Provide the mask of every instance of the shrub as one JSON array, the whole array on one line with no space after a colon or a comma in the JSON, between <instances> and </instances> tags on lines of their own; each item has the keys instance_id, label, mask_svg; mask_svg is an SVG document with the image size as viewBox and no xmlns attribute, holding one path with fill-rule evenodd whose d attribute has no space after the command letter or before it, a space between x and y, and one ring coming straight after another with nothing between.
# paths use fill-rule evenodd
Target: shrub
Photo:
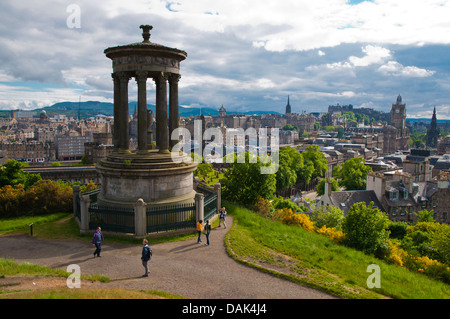
<instances>
[{"instance_id":1,"label":"shrub","mask_svg":"<svg viewBox=\"0 0 450 319\"><path fill-rule=\"evenodd\" d=\"M326 226L329 228L335 228L341 230L344 217L343 211L337 207L333 206L320 206L312 209L311 219L314 223L317 228L322 228L320 227Z\"/></svg>"},{"instance_id":2,"label":"shrub","mask_svg":"<svg viewBox=\"0 0 450 319\"><path fill-rule=\"evenodd\" d=\"M390 232L390 238L402 240L405 236L407 232L407 227L409 226L407 223L403 222L390 222L388 228L388 229Z\"/></svg>"},{"instance_id":3,"label":"shrub","mask_svg":"<svg viewBox=\"0 0 450 319\"><path fill-rule=\"evenodd\" d=\"M446 264L450 262L450 248L448 244L450 240L450 225L433 222L420 222L412 226L407 227L406 234L402 241L402 247L413 255L420 255L427 256L432 259L435 259Z\"/></svg>"},{"instance_id":4,"label":"shrub","mask_svg":"<svg viewBox=\"0 0 450 319\"><path fill-rule=\"evenodd\" d=\"M389 221L386 215L377 208L373 208L373 201L368 206L363 202L353 204L343 222L342 229L346 237L345 243L349 246L363 251L370 254L374 254L380 249L384 249L389 233L387 229Z\"/></svg>"},{"instance_id":5,"label":"shrub","mask_svg":"<svg viewBox=\"0 0 450 319\"><path fill-rule=\"evenodd\" d=\"M391 262L401 267L403 267L409 256L407 252L404 250L400 248L400 243L398 242L394 243L390 241L389 242L389 247L390 253L388 257L385 259L389 262Z\"/></svg>"},{"instance_id":6,"label":"shrub","mask_svg":"<svg viewBox=\"0 0 450 319\"><path fill-rule=\"evenodd\" d=\"M11 217L16 217L26 215L41 215L58 212L69 212L72 210L73 196L72 188L68 185L48 180L40 180L26 190L22 184L14 186L6 185L0 189L0 217L4 218Z\"/></svg>"},{"instance_id":7,"label":"shrub","mask_svg":"<svg viewBox=\"0 0 450 319\"><path fill-rule=\"evenodd\" d=\"M270 201L266 200L260 196L258 196L254 205L252 209L257 213L262 216L267 218L271 218L274 210Z\"/></svg>"},{"instance_id":8,"label":"shrub","mask_svg":"<svg viewBox=\"0 0 450 319\"><path fill-rule=\"evenodd\" d=\"M272 201L272 204L275 209L279 209L288 208L292 210L293 212L297 212L301 210L301 208L296 204L289 199L285 199L280 196L279 196Z\"/></svg>"},{"instance_id":9,"label":"shrub","mask_svg":"<svg viewBox=\"0 0 450 319\"><path fill-rule=\"evenodd\" d=\"M306 214L302 213L296 213L289 209L284 208L280 210L276 210L275 215L280 217L274 217L277 219L281 220L284 224L289 225L296 225L301 227L308 231L313 231L314 229L314 225L313 223Z\"/></svg>"},{"instance_id":10,"label":"shrub","mask_svg":"<svg viewBox=\"0 0 450 319\"><path fill-rule=\"evenodd\" d=\"M324 225L320 228L316 228L316 233L324 235L331 239L335 242L337 243L341 243L345 238L345 236L343 232L339 230L338 230L334 227L328 227L325 225Z\"/></svg>"}]
</instances>

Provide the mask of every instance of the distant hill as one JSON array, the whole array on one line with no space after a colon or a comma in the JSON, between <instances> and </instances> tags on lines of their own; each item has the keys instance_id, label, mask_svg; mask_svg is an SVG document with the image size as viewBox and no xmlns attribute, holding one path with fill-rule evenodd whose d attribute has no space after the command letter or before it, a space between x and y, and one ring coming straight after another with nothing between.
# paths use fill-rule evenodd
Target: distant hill
<instances>
[{"instance_id":1,"label":"distant hill","mask_svg":"<svg viewBox=\"0 0 450 319\"><path fill-rule=\"evenodd\" d=\"M34 109L38 115L43 110L45 110L48 116L52 117L58 114L62 114L71 117L78 118L78 114L79 112L82 119L92 117L99 114L108 115L113 115L114 108L113 103L93 101L87 101L83 102L62 102L49 106L37 109ZM205 115L218 116L218 109L209 108L187 107L179 106L179 116L186 117L199 115L202 113ZM231 112L228 114L280 114L276 112L264 111L252 111L241 113ZM133 101L129 103L129 113L132 115L137 107L137 102ZM157 109L155 105L148 104L147 107L155 113ZM3 111L6 115L9 111Z\"/></svg>"}]
</instances>

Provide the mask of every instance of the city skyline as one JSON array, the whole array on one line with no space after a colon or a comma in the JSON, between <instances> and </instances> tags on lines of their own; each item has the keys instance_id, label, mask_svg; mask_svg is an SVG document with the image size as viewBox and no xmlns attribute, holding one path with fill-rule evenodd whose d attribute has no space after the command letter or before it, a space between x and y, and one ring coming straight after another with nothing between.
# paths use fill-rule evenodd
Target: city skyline
<instances>
[{"instance_id":1,"label":"city skyline","mask_svg":"<svg viewBox=\"0 0 450 319\"><path fill-rule=\"evenodd\" d=\"M289 96L292 112L326 112L329 105L341 105L352 104L355 108L366 107L388 112L400 93L406 106L408 118L430 118L435 106L438 120L450 119L450 40L446 35L450 30L450 1L357 1L333 0L308 2L304 1L182 1L137 0L125 3L119 1L97 2L79 1L75 3L48 0L37 3L18 1L0 4L2 51L0 55L0 109L33 109L64 101L89 101L112 102L113 96L110 62L102 51L108 47L142 41L139 24L153 24L150 41L184 50L188 53L187 59L181 63L180 106L217 108L223 105L229 112L268 111L283 113ZM153 105L155 87L153 81L148 81L148 103ZM137 95L135 81L130 81L130 101Z\"/></svg>"}]
</instances>

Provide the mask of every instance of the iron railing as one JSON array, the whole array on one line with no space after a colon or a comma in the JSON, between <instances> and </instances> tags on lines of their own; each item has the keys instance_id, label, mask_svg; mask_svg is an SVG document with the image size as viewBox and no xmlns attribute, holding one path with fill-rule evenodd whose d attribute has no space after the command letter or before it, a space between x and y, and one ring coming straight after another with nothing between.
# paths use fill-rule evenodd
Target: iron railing
<instances>
[{"instance_id":1,"label":"iron railing","mask_svg":"<svg viewBox=\"0 0 450 319\"><path fill-rule=\"evenodd\" d=\"M89 210L90 217L89 218L89 229L95 229L100 226L102 230L123 233L135 233L135 217L134 210L129 208L109 207L102 206L98 206L97 203L91 203Z\"/></svg>"},{"instance_id":2,"label":"iron railing","mask_svg":"<svg viewBox=\"0 0 450 319\"><path fill-rule=\"evenodd\" d=\"M196 224L196 207L194 202L190 204L183 204L154 207L148 208L146 212L147 222L147 233L155 233L176 230L191 228L195 228Z\"/></svg>"}]
</instances>

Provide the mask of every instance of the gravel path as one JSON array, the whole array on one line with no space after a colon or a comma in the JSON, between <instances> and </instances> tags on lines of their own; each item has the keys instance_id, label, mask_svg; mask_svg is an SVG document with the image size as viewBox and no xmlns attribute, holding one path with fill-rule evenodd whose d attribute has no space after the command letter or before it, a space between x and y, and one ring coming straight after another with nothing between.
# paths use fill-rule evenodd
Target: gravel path
<instances>
[{"instance_id":1,"label":"gravel path","mask_svg":"<svg viewBox=\"0 0 450 319\"><path fill-rule=\"evenodd\" d=\"M57 268L66 269L69 264L79 264L82 274L92 273L106 275L113 281L104 285L113 288L160 290L194 299L328 299L334 297L325 293L290 282L273 276L244 265L234 260L227 254L224 243L224 237L233 221L231 215L227 220L228 228L216 228L211 232L209 246L204 245L206 239L203 235L203 243L197 244L196 239L151 245L154 258L149 262L150 270L150 275L146 278L139 277L145 272L140 259L142 246L108 243L107 235L102 246L102 258L93 257L94 248L90 242L74 241L56 241L42 240L25 235L0 237L0 257L13 259L17 262L28 262Z\"/></svg>"}]
</instances>

